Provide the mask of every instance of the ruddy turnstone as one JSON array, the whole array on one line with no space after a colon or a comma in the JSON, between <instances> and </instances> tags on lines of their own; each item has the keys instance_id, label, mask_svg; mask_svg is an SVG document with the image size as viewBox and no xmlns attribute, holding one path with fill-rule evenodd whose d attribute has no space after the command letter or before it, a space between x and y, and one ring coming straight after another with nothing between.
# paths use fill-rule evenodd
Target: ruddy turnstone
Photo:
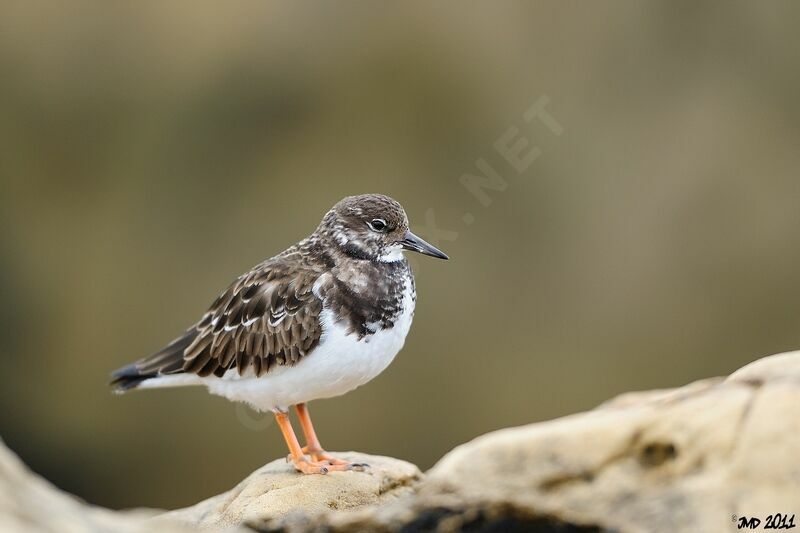
<instances>
[{"instance_id":1,"label":"ruddy turnstone","mask_svg":"<svg viewBox=\"0 0 800 533\"><path fill-rule=\"evenodd\" d=\"M414 315L416 295L413 274L402 252L406 249L446 260L448 256L412 233L403 206L387 196L372 194L344 198L325 215L315 232L282 253L255 266L224 290L198 322L160 351L112 373L114 391L204 384L211 393L248 404L260 411L272 411L286 441L294 467L302 473L324 473L362 467L327 455L321 446L310 420L307 401L341 395L373 379L389 365L403 345ZM289 407L295 406L307 444L301 448L288 417Z\"/></svg>"}]
</instances>

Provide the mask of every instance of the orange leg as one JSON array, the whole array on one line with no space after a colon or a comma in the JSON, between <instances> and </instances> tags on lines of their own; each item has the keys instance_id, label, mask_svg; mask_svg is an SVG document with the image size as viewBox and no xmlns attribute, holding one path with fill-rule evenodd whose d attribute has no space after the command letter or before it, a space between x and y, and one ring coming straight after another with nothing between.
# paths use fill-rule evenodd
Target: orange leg
<instances>
[{"instance_id":1,"label":"orange leg","mask_svg":"<svg viewBox=\"0 0 800 533\"><path fill-rule=\"evenodd\" d=\"M303 453L293 429L287 413L276 411L275 414L276 419L290 452L290 457L295 468L299 471L305 474L326 474L331 469L329 465L317 462L308 461Z\"/></svg>"},{"instance_id":2,"label":"orange leg","mask_svg":"<svg viewBox=\"0 0 800 533\"><path fill-rule=\"evenodd\" d=\"M317 462L325 462L335 469L340 469L336 467L345 467L342 469L352 469L361 470L369 466L365 464L352 463L332 457L324 451L316 435L306 403L302 403L295 406L302 429L306 439L306 445L302 450L303 453L310 455L313 460Z\"/></svg>"}]
</instances>

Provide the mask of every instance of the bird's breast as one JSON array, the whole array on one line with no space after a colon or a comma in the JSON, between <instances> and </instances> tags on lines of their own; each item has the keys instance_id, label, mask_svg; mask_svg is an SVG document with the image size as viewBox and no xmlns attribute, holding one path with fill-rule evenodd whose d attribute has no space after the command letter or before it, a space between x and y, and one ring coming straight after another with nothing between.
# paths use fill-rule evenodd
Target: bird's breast
<instances>
[{"instance_id":1,"label":"bird's breast","mask_svg":"<svg viewBox=\"0 0 800 533\"><path fill-rule=\"evenodd\" d=\"M341 381L342 387L348 390L363 384L377 376L387 367L402 348L412 323L416 298L413 279L409 277L404 281L396 302L391 307L391 314L386 315L386 308L382 311L377 310L362 323L355 327L340 316L335 315L332 309L326 307L322 315L322 336L317 350L320 354L312 353L309 358L309 362L317 355L332 356L340 367L338 371L333 372Z\"/></svg>"}]
</instances>

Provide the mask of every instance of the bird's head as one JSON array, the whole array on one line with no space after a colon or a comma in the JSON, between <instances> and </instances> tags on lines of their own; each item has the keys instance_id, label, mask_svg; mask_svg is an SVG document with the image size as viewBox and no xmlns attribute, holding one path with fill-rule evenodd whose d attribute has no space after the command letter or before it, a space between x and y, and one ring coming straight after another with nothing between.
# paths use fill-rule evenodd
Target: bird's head
<instances>
[{"instance_id":1,"label":"bird's head","mask_svg":"<svg viewBox=\"0 0 800 533\"><path fill-rule=\"evenodd\" d=\"M404 209L398 202L387 196L378 194L367 194L356 196L346 197L335 205L326 215L317 231L326 240L328 245L336 247L347 256L358 259L385 262L401 261L403 250L410 250L441 259L448 259L447 255L414 234L409 229L409 222Z\"/></svg>"}]
</instances>

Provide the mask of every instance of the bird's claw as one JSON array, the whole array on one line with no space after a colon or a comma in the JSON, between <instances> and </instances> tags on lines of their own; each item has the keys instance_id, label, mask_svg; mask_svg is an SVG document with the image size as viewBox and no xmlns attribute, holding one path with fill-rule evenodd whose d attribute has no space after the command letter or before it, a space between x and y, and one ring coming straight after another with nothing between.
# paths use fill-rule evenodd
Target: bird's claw
<instances>
[{"instance_id":1,"label":"bird's claw","mask_svg":"<svg viewBox=\"0 0 800 533\"><path fill-rule=\"evenodd\" d=\"M311 461L304 459L301 460L292 461L294 468L298 471L304 474L319 474L323 475L328 473L330 470L330 466Z\"/></svg>"},{"instance_id":2,"label":"bird's claw","mask_svg":"<svg viewBox=\"0 0 800 533\"><path fill-rule=\"evenodd\" d=\"M306 474L325 474L335 471L354 471L363 472L370 468L370 465L366 463L353 463L335 458L323 452L308 453L300 460L294 460L291 454L287 455L286 461L293 463L296 470ZM303 452L306 453L304 448Z\"/></svg>"}]
</instances>

